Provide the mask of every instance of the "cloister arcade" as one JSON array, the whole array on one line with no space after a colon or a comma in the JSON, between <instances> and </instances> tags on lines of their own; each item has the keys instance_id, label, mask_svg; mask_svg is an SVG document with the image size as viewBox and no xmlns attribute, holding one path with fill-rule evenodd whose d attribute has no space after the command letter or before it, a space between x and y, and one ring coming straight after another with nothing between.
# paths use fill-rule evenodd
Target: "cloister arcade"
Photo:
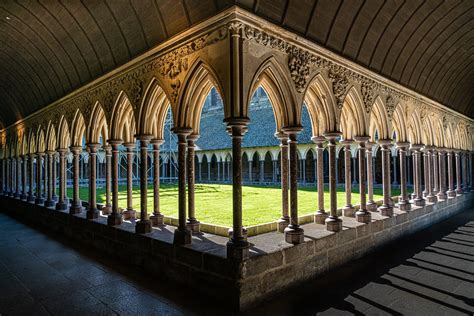
<instances>
[{"instance_id":1,"label":"cloister arcade","mask_svg":"<svg viewBox=\"0 0 474 316\"><path fill-rule=\"evenodd\" d=\"M2 131L2 174L1 191L6 195L74 214L86 212L88 220L96 219L102 212L110 226L121 225L123 221L137 216L136 234L150 233L153 226L163 225L163 216L160 212L160 175L165 161L160 161L160 148L164 141L163 131L167 113L171 109L177 144L177 177L179 189L179 218L174 237L174 244L184 245L192 242L192 234L199 231L199 215L194 208L194 185L206 175L217 175L213 180L224 179L233 185L233 226L230 232L227 257L241 260L249 256L249 247L242 221L242 182L256 177L281 182L282 197L281 218L275 218L288 243L297 244L304 241L304 225L300 225L298 213L298 182L316 182L318 204L314 216L314 223L326 225L327 231L340 232L345 217L355 217L358 222L370 223L372 211L392 217L394 208L407 211L412 207L456 197L471 190L473 181L473 121L428 99L388 81L374 79L347 63L342 66L325 55L266 30L262 31L246 20L224 20L214 25L194 29L193 35L147 59L140 59L103 81L91 85ZM272 105L276 127L275 135L280 141L279 151L243 152L242 145L249 119L249 101L259 86L265 90ZM222 96L225 119L221 128L227 130L233 149L218 156L195 152L195 144L201 134L208 132L199 126L204 101L213 87ZM140 208L137 215L132 205L133 168L134 161L140 176ZM118 202L118 185L120 176L125 176L127 183L127 208L121 212ZM96 191L99 173L105 180L106 202L102 210L98 209ZM304 129L311 129L314 145L298 149L298 135ZM338 173L340 181L345 180L346 205L336 205L336 185ZM89 195L85 210L79 196L80 179L88 178ZM380 207L373 198L374 177L383 183L383 200ZM68 156L71 162L73 195L70 200L66 197ZM357 173L360 201L351 201L352 173ZM400 186L401 195L395 198L391 193L391 171L394 167L393 174ZM153 210L147 210L148 179L153 182ZM325 178L330 190L330 209L324 209L324 188ZM301 117L304 103L311 119L311 126L302 126ZM381 174L374 174L373 155L381 155ZM407 191L407 173L413 181L413 195ZM124 154L127 169L120 175L119 165ZM97 169L98 152L105 167ZM302 165L297 156L315 162ZM86 176L81 165L85 159L88 165ZM302 180L298 169L308 171ZM394 152L398 153L396 162L392 157ZM407 153L412 157L407 165ZM55 197L57 184L60 194Z\"/></svg>"}]
</instances>

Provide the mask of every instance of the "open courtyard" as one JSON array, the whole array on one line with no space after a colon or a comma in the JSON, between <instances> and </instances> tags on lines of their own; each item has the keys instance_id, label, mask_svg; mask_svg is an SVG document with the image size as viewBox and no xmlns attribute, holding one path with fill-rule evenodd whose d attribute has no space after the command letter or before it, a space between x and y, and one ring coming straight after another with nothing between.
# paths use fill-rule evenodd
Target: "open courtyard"
<instances>
[{"instance_id":1,"label":"open courtyard","mask_svg":"<svg viewBox=\"0 0 474 316\"><path fill-rule=\"evenodd\" d=\"M232 184L197 184L195 188L196 217L202 222L231 227L232 223ZM243 186L243 225L248 226L277 221L281 216L281 188L277 186ZM160 212L166 216L178 218L178 184L162 184L160 188ZM317 210L318 200L316 187L300 187L298 191L299 211L300 216L312 214ZM126 208L126 186L122 184L119 188L119 204L120 208ZM140 210L140 194L139 187L134 187L133 194L133 205L135 210ZM345 192L344 187L339 187L337 194L338 207L342 208L345 204ZM148 209L150 213L153 208L153 187L150 186L148 192ZM98 203L105 203L105 188L97 188ZM357 189L353 188L352 197L352 205L358 205L360 197ZM80 196L83 201L88 201L88 187L80 187ZM383 196L382 188L374 188L374 201L381 200ZM325 188L325 209L329 211L329 190ZM392 188L392 197L400 194L399 189ZM72 190L68 189L68 196L72 196Z\"/></svg>"}]
</instances>

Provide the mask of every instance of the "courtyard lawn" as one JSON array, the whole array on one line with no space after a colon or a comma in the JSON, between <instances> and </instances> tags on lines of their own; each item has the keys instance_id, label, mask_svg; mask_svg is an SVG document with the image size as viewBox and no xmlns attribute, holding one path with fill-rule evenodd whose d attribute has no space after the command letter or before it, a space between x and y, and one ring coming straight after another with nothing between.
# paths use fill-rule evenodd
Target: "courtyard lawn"
<instances>
[{"instance_id":1,"label":"courtyard lawn","mask_svg":"<svg viewBox=\"0 0 474 316\"><path fill-rule=\"evenodd\" d=\"M232 186L228 184L196 184L195 193L196 217L203 222L232 227ZM248 226L276 221L281 215L281 191L279 187L243 186L243 225ZM167 216L178 218L178 188L176 184L162 184L160 188L160 200L161 212ZM315 187L299 187L298 192L298 207L300 216L314 213L317 209L317 192ZM119 207L126 208L126 186L119 186ZM137 212L140 208L140 193L138 187L134 187L133 205ZM345 191L339 187L337 195L338 208L345 206ZM148 193L148 212L152 214L153 206L153 188L150 187ZM100 187L97 191L97 203L105 203L105 189ZM80 196L83 201L88 201L88 187L81 187ZM359 195L357 190L353 189L352 198L352 204L359 204ZM374 192L374 200L382 200L382 190L377 188ZM329 192L325 189L325 208L329 211ZM392 196L400 195L398 189L392 189ZM68 196L72 197L72 189L68 188Z\"/></svg>"}]
</instances>

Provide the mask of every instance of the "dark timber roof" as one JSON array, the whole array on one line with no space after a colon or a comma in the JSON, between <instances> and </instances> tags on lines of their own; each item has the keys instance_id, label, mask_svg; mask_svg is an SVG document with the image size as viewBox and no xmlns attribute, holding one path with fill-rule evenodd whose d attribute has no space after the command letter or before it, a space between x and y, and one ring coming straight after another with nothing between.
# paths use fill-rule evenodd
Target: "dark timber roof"
<instances>
[{"instance_id":1,"label":"dark timber roof","mask_svg":"<svg viewBox=\"0 0 474 316\"><path fill-rule=\"evenodd\" d=\"M0 7L0 127L9 125L135 57L185 29L235 4L303 36L385 76L472 117L474 104L474 1L450 0L411 1L391 0L201 0L118 0L30 1L2 0Z\"/></svg>"}]
</instances>

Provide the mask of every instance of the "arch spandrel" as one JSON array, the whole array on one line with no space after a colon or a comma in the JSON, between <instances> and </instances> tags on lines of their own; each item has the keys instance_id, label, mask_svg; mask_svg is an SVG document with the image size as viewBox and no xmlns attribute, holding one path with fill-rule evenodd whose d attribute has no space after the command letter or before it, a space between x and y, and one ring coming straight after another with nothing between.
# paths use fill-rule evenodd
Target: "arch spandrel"
<instances>
[{"instance_id":1,"label":"arch spandrel","mask_svg":"<svg viewBox=\"0 0 474 316\"><path fill-rule=\"evenodd\" d=\"M371 108L369 126L371 139L374 140L373 135L374 137L374 131L377 130L379 139L392 139L392 128L390 123L388 117L384 102L383 102L381 97L377 96L372 107Z\"/></svg>"},{"instance_id":2,"label":"arch spandrel","mask_svg":"<svg viewBox=\"0 0 474 316\"><path fill-rule=\"evenodd\" d=\"M38 153L42 153L45 152L46 148L45 139L45 134L43 129L40 125L38 128L36 144L36 150Z\"/></svg>"},{"instance_id":3,"label":"arch spandrel","mask_svg":"<svg viewBox=\"0 0 474 316\"><path fill-rule=\"evenodd\" d=\"M135 118L135 113L128 97L123 90L119 95L116 101L112 114L110 129L110 133L111 139L120 140L126 143L131 143L135 142L136 129ZM105 129L102 134L103 139L105 140L109 139L106 137Z\"/></svg>"},{"instance_id":4,"label":"arch spandrel","mask_svg":"<svg viewBox=\"0 0 474 316\"><path fill-rule=\"evenodd\" d=\"M69 125L65 117L63 117L65 116L61 117L60 122L58 127L57 140L57 148L62 149L66 149L70 147L71 145L71 141Z\"/></svg>"},{"instance_id":5,"label":"arch spandrel","mask_svg":"<svg viewBox=\"0 0 474 316\"><path fill-rule=\"evenodd\" d=\"M348 91L345 97L343 102L343 106L339 113L340 130L342 131L343 137L345 139L351 139L355 136L368 136L368 121L367 114L365 110L363 100L361 94L355 86L352 86Z\"/></svg>"},{"instance_id":6,"label":"arch spandrel","mask_svg":"<svg viewBox=\"0 0 474 316\"><path fill-rule=\"evenodd\" d=\"M108 139L109 133L108 125L102 105L98 102L96 102L93 108L91 116L89 122L87 126L86 135L86 143L100 143L101 136L104 141Z\"/></svg>"},{"instance_id":7,"label":"arch spandrel","mask_svg":"<svg viewBox=\"0 0 474 316\"><path fill-rule=\"evenodd\" d=\"M156 139L164 139L163 131L167 113L171 105L168 94L157 77L152 78L145 91L143 99L139 111L137 129L138 134L143 135L151 135Z\"/></svg>"},{"instance_id":8,"label":"arch spandrel","mask_svg":"<svg viewBox=\"0 0 474 316\"><path fill-rule=\"evenodd\" d=\"M404 142L408 141L407 130L407 108L405 104L400 102L396 105L396 106L393 113L392 119L392 123L391 125L393 130L392 133L395 132L397 136L397 141L400 142Z\"/></svg>"},{"instance_id":9,"label":"arch spandrel","mask_svg":"<svg viewBox=\"0 0 474 316\"><path fill-rule=\"evenodd\" d=\"M77 109L72 122L71 133L71 140L72 146L82 147L82 141L85 136L87 140L86 131L86 127L84 117L80 109Z\"/></svg>"},{"instance_id":10,"label":"arch spandrel","mask_svg":"<svg viewBox=\"0 0 474 316\"><path fill-rule=\"evenodd\" d=\"M310 82L304 94L304 101L306 104L312 125L312 136L320 136L327 132L333 132L338 130L337 119L336 113L338 112L335 99L327 79L326 79L322 73L317 73Z\"/></svg>"},{"instance_id":11,"label":"arch spandrel","mask_svg":"<svg viewBox=\"0 0 474 316\"><path fill-rule=\"evenodd\" d=\"M56 150L57 146L56 130L55 126L53 122L49 122L46 134L46 143L45 150L48 151L52 151Z\"/></svg>"}]
</instances>

